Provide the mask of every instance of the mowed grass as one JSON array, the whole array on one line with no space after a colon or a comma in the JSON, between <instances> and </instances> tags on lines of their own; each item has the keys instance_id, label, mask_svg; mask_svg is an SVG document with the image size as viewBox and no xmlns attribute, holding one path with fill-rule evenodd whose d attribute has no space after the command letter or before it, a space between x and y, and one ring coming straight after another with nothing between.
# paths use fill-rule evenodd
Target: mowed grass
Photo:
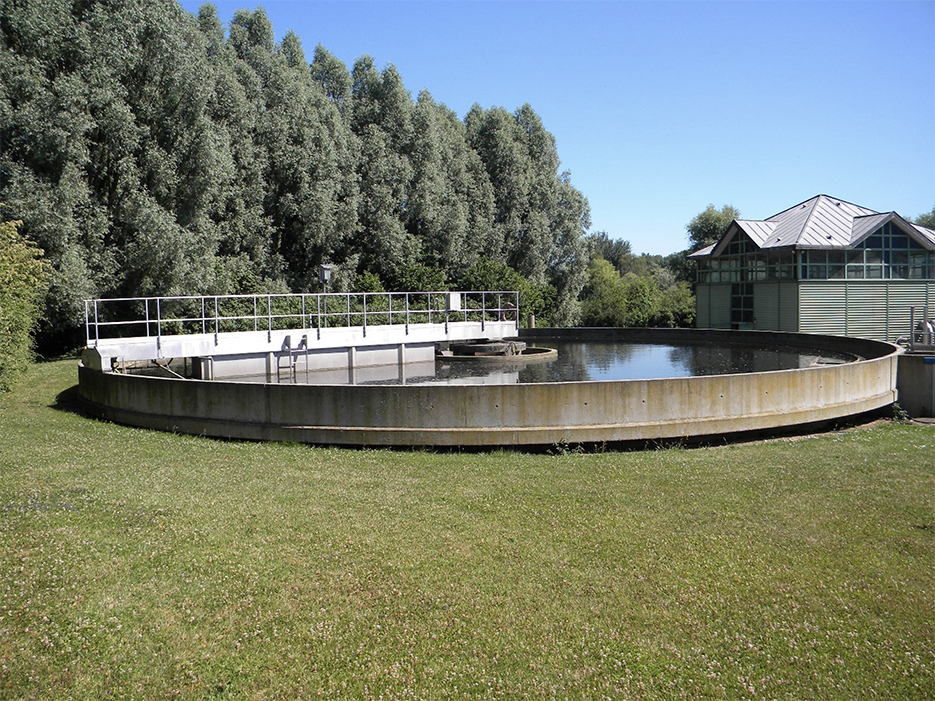
<instances>
[{"instance_id":1,"label":"mowed grass","mask_svg":"<svg viewBox=\"0 0 935 701\"><path fill-rule=\"evenodd\" d=\"M711 448L622 453L543 455L503 452L472 454L354 450L220 441L133 429L92 420L75 413L76 362L36 365L16 393L0 396L0 697L7 699L567 698L684 699L925 699L935 697L935 428L889 423L817 436Z\"/></svg>"}]
</instances>

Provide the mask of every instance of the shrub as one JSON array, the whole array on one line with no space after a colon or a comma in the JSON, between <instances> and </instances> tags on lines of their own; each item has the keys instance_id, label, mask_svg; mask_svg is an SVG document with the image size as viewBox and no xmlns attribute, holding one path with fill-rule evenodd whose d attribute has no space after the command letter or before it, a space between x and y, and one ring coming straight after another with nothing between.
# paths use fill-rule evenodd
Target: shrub
<instances>
[{"instance_id":1,"label":"shrub","mask_svg":"<svg viewBox=\"0 0 935 701\"><path fill-rule=\"evenodd\" d=\"M39 314L39 304L47 281L48 265L42 258L44 252L18 233L19 221L0 222L0 391L9 391L25 370L32 358L33 348L33 334Z\"/></svg>"}]
</instances>

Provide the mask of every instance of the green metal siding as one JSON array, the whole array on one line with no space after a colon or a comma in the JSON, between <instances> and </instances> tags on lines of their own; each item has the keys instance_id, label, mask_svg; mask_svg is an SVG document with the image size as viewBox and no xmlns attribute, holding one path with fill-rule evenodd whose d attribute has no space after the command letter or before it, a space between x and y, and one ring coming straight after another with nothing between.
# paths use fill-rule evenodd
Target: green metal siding
<instances>
[{"instance_id":1,"label":"green metal siding","mask_svg":"<svg viewBox=\"0 0 935 701\"><path fill-rule=\"evenodd\" d=\"M887 307L888 307L886 334L885 340L894 341L899 338L908 336L910 331L910 307L929 305L930 312L935 310L933 303L935 299L935 282L907 281L891 281L888 285Z\"/></svg>"},{"instance_id":2,"label":"green metal siding","mask_svg":"<svg viewBox=\"0 0 935 701\"><path fill-rule=\"evenodd\" d=\"M818 333L834 335L847 335L847 295L846 284L831 283L821 282L799 282L799 331L809 333Z\"/></svg>"},{"instance_id":3,"label":"green metal siding","mask_svg":"<svg viewBox=\"0 0 935 701\"><path fill-rule=\"evenodd\" d=\"M723 329L730 328L731 284L718 284L710 286L709 312L710 316L710 328Z\"/></svg>"},{"instance_id":4,"label":"green metal siding","mask_svg":"<svg viewBox=\"0 0 935 701\"><path fill-rule=\"evenodd\" d=\"M754 289L754 307L756 329L841 335L889 341L908 335L910 306L927 306L935 316L935 280L818 280L756 283ZM699 284L696 289L697 303L697 328L730 328L731 284Z\"/></svg>"},{"instance_id":5,"label":"green metal siding","mask_svg":"<svg viewBox=\"0 0 935 701\"><path fill-rule=\"evenodd\" d=\"M800 331L892 341L909 333L909 322L910 306L932 305L932 301L935 297L935 281L890 280L862 281L847 280L843 281L804 281L799 283L799 297Z\"/></svg>"},{"instance_id":6,"label":"green metal siding","mask_svg":"<svg viewBox=\"0 0 935 701\"><path fill-rule=\"evenodd\" d=\"M709 309L710 289L710 285L706 284L698 284L695 291L696 301L696 317L695 324L697 328L710 328L710 313Z\"/></svg>"},{"instance_id":7,"label":"green metal siding","mask_svg":"<svg viewBox=\"0 0 935 701\"><path fill-rule=\"evenodd\" d=\"M754 306L755 328L759 330L780 330L780 310L781 306L780 293L780 283L776 282L760 283L754 285Z\"/></svg>"},{"instance_id":8,"label":"green metal siding","mask_svg":"<svg viewBox=\"0 0 935 701\"><path fill-rule=\"evenodd\" d=\"M701 283L696 286L696 328L730 329L730 318L731 288L730 284L715 284Z\"/></svg>"},{"instance_id":9,"label":"green metal siding","mask_svg":"<svg viewBox=\"0 0 935 701\"><path fill-rule=\"evenodd\" d=\"M779 331L798 332L800 323L800 292L798 283L794 282L784 282L780 284L779 295L780 299L779 324Z\"/></svg>"},{"instance_id":10,"label":"green metal siding","mask_svg":"<svg viewBox=\"0 0 935 701\"><path fill-rule=\"evenodd\" d=\"M885 283L880 284L866 283L857 284L848 282L846 286L847 301L846 328L843 335L865 338L873 338L877 340L886 340L887 314L887 292L889 286Z\"/></svg>"},{"instance_id":11,"label":"green metal siding","mask_svg":"<svg viewBox=\"0 0 935 701\"><path fill-rule=\"evenodd\" d=\"M756 283L754 289L754 309L756 320L755 329L794 332L798 331L798 284L794 282L768 282L764 283Z\"/></svg>"}]
</instances>

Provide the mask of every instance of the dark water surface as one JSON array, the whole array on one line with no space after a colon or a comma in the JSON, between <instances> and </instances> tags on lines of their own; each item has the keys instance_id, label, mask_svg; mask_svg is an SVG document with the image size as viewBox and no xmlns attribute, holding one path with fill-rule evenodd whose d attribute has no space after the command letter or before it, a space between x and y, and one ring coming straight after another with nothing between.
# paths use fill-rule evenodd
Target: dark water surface
<instances>
[{"instance_id":1,"label":"dark water surface","mask_svg":"<svg viewBox=\"0 0 935 701\"><path fill-rule=\"evenodd\" d=\"M356 368L353 373L346 369L316 370L305 366L299 355L294 375L287 370L269 377L264 374L223 378L230 381L268 383L385 385L412 384L491 384L541 383L675 378L710 375L761 372L805 368L816 365L839 364L857 360L856 355L834 354L801 348L736 346L716 347L708 345L546 340L533 345L557 349L558 356L548 361L531 357L527 362L495 359L471 359L455 360L447 358L397 365ZM137 373L162 375L166 372L149 367L132 371Z\"/></svg>"},{"instance_id":2,"label":"dark water surface","mask_svg":"<svg viewBox=\"0 0 935 701\"><path fill-rule=\"evenodd\" d=\"M677 345L594 342L549 341L537 344L558 349L558 358L551 361L536 361L525 364L500 361L454 360L436 360L435 378L410 378L409 382L437 382L460 383L481 382L522 383L671 378L723 374L759 372L803 368L818 364L850 362L856 360L856 356L831 355L799 348L715 347L700 345Z\"/></svg>"}]
</instances>

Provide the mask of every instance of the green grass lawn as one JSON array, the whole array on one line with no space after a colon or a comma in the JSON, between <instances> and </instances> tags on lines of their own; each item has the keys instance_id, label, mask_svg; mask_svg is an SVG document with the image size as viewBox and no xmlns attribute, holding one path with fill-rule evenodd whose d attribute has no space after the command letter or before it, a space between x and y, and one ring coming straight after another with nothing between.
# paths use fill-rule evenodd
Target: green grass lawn
<instances>
[{"instance_id":1,"label":"green grass lawn","mask_svg":"<svg viewBox=\"0 0 935 701\"><path fill-rule=\"evenodd\" d=\"M935 694L935 428L890 422L826 435L711 448L622 453L545 455L504 452L471 454L330 449L300 445L227 442L122 427L86 418L75 412L76 361L35 365L16 392L0 396L0 698L158 699L439 698L931 699Z\"/></svg>"}]
</instances>

